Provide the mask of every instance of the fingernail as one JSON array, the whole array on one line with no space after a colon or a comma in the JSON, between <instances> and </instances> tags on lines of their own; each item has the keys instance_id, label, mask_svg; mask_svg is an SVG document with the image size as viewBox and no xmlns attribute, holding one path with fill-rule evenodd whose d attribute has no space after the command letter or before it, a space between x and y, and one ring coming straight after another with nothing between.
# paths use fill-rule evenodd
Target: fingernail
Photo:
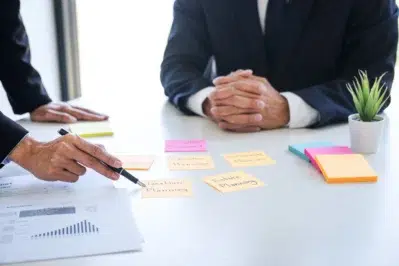
<instances>
[{"instance_id":1,"label":"fingernail","mask_svg":"<svg viewBox=\"0 0 399 266\"><path fill-rule=\"evenodd\" d=\"M115 173L112 173L111 178L114 180L118 180L119 178L119 174Z\"/></svg>"},{"instance_id":2,"label":"fingernail","mask_svg":"<svg viewBox=\"0 0 399 266\"><path fill-rule=\"evenodd\" d=\"M260 114L256 114L254 117L255 121L261 121L262 119L262 115Z\"/></svg>"},{"instance_id":3,"label":"fingernail","mask_svg":"<svg viewBox=\"0 0 399 266\"><path fill-rule=\"evenodd\" d=\"M265 103L262 101L258 101L260 100L256 101L256 104L258 108L264 108L265 107Z\"/></svg>"},{"instance_id":4,"label":"fingernail","mask_svg":"<svg viewBox=\"0 0 399 266\"><path fill-rule=\"evenodd\" d=\"M217 109L215 108L217 107L213 107L213 109L212 107L210 111L212 112L210 113L215 113Z\"/></svg>"},{"instance_id":5,"label":"fingernail","mask_svg":"<svg viewBox=\"0 0 399 266\"><path fill-rule=\"evenodd\" d=\"M122 162L120 160L116 160L115 163L115 167L119 168L122 167Z\"/></svg>"}]
</instances>

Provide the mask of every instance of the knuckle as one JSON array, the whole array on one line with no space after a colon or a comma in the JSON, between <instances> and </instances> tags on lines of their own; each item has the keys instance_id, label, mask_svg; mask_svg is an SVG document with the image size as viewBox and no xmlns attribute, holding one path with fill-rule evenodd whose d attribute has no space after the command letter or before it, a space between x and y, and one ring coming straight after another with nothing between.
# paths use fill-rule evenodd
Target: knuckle
<instances>
[{"instance_id":1,"label":"knuckle","mask_svg":"<svg viewBox=\"0 0 399 266\"><path fill-rule=\"evenodd\" d=\"M67 143L63 141L64 142L60 142L57 146L56 151L57 154L63 153L68 149L68 145Z\"/></svg>"},{"instance_id":2,"label":"knuckle","mask_svg":"<svg viewBox=\"0 0 399 266\"><path fill-rule=\"evenodd\" d=\"M267 89L267 87L266 83L262 83L257 86L255 88L258 93L259 94L260 94Z\"/></svg>"},{"instance_id":3,"label":"knuckle","mask_svg":"<svg viewBox=\"0 0 399 266\"><path fill-rule=\"evenodd\" d=\"M89 158L87 162L87 166L91 168L94 168L96 166L97 162L94 158Z\"/></svg>"},{"instance_id":4,"label":"knuckle","mask_svg":"<svg viewBox=\"0 0 399 266\"><path fill-rule=\"evenodd\" d=\"M109 155L107 156L105 162L106 160L107 164L112 165L116 165L117 161L117 159L113 158L113 157Z\"/></svg>"},{"instance_id":5,"label":"knuckle","mask_svg":"<svg viewBox=\"0 0 399 266\"><path fill-rule=\"evenodd\" d=\"M258 101L256 100L251 100L250 102L249 100L248 107L251 108L258 108Z\"/></svg>"},{"instance_id":6,"label":"knuckle","mask_svg":"<svg viewBox=\"0 0 399 266\"><path fill-rule=\"evenodd\" d=\"M92 149L93 155L93 156L97 157L103 153L101 148L95 145L94 145Z\"/></svg>"},{"instance_id":7,"label":"knuckle","mask_svg":"<svg viewBox=\"0 0 399 266\"><path fill-rule=\"evenodd\" d=\"M65 135L64 138L66 141L66 142L70 143L74 143L75 142L77 138L76 135L72 134L67 134L69 135Z\"/></svg>"},{"instance_id":8,"label":"knuckle","mask_svg":"<svg viewBox=\"0 0 399 266\"><path fill-rule=\"evenodd\" d=\"M50 158L50 164L52 165L56 165L58 161L58 160L57 156L54 156Z\"/></svg>"},{"instance_id":9,"label":"knuckle","mask_svg":"<svg viewBox=\"0 0 399 266\"><path fill-rule=\"evenodd\" d=\"M214 99L216 94L216 91L213 91L213 93L212 91L208 97L210 100Z\"/></svg>"},{"instance_id":10,"label":"knuckle","mask_svg":"<svg viewBox=\"0 0 399 266\"><path fill-rule=\"evenodd\" d=\"M215 115L220 115L221 111L220 109L222 109L218 107L214 107L212 110L212 113Z\"/></svg>"},{"instance_id":11,"label":"knuckle","mask_svg":"<svg viewBox=\"0 0 399 266\"><path fill-rule=\"evenodd\" d=\"M51 176L53 176L57 174L57 172L56 168L52 167L50 167L47 172L49 172L47 173Z\"/></svg>"}]
</instances>

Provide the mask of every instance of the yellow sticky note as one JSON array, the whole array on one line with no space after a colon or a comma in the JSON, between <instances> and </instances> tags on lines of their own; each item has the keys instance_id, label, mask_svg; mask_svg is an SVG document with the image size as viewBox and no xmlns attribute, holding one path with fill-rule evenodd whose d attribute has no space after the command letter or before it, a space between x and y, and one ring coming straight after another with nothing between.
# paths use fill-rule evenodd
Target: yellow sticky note
<instances>
[{"instance_id":1,"label":"yellow sticky note","mask_svg":"<svg viewBox=\"0 0 399 266\"><path fill-rule=\"evenodd\" d=\"M375 172L368 163L364 156L360 154L331 154L327 155L326 154L322 155L317 155L315 159L327 183L340 183L363 182L376 182L378 178Z\"/></svg>"},{"instance_id":2,"label":"yellow sticky note","mask_svg":"<svg viewBox=\"0 0 399 266\"><path fill-rule=\"evenodd\" d=\"M74 124L70 124L69 128L71 132L79 136L84 138L95 137L107 136L111 136L113 135L113 131L108 121L101 121L97 122L79 122Z\"/></svg>"},{"instance_id":3,"label":"yellow sticky note","mask_svg":"<svg viewBox=\"0 0 399 266\"><path fill-rule=\"evenodd\" d=\"M158 180L142 181L146 184L147 188L143 188L141 194L142 192L142 198L159 198L182 197L192 197L192 183L186 180L174 179L168 179L166 180Z\"/></svg>"},{"instance_id":4,"label":"yellow sticky note","mask_svg":"<svg viewBox=\"0 0 399 266\"><path fill-rule=\"evenodd\" d=\"M273 164L277 163L274 160L268 156L262 151L254 151L252 152L245 152L228 154L224 155L224 157L232 166L233 167L242 167L259 166Z\"/></svg>"},{"instance_id":5,"label":"yellow sticky note","mask_svg":"<svg viewBox=\"0 0 399 266\"><path fill-rule=\"evenodd\" d=\"M168 165L170 170L195 170L212 169L214 168L214 164L212 158L209 156L170 156L168 159Z\"/></svg>"},{"instance_id":6,"label":"yellow sticky note","mask_svg":"<svg viewBox=\"0 0 399 266\"><path fill-rule=\"evenodd\" d=\"M206 177L204 178L204 182L211 186L217 190L224 193L231 192L248 189L252 188L261 187L265 185L262 181L253 176L250 175L243 172L232 172Z\"/></svg>"},{"instance_id":7,"label":"yellow sticky note","mask_svg":"<svg viewBox=\"0 0 399 266\"><path fill-rule=\"evenodd\" d=\"M152 165L154 161L154 156L148 155L133 155L119 154L121 155L116 155L117 158L121 160L123 164L123 168L127 169L128 170L148 170Z\"/></svg>"}]
</instances>

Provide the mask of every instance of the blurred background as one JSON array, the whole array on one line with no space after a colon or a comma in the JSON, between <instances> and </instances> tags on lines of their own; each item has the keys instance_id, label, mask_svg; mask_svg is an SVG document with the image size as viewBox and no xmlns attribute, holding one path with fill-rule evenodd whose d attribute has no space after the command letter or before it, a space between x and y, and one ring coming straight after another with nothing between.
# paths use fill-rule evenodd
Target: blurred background
<instances>
[{"instance_id":1,"label":"blurred background","mask_svg":"<svg viewBox=\"0 0 399 266\"><path fill-rule=\"evenodd\" d=\"M123 107L122 102L127 102L135 107L131 110L145 110L150 113L152 109L147 107L152 104L162 104L165 100L159 76L161 62L172 20L174 0L156 0L148 1L126 0L21 0L22 8L21 12L31 42L32 58L33 64L40 72L47 90L54 100L69 100L82 96L86 104L92 105L98 102L108 102L108 106L101 106L106 111ZM9 115L13 115L3 90L0 90L0 110ZM395 109L397 90L396 81L393 90L393 103L387 111L391 112Z\"/></svg>"}]
</instances>

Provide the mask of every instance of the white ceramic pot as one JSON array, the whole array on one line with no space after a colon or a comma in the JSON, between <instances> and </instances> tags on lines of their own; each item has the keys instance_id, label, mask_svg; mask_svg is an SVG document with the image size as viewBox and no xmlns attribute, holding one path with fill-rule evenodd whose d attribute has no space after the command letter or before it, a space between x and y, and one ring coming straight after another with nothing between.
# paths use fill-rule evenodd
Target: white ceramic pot
<instances>
[{"instance_id":1,"label":"white ceramic pot","mask_svg":"<svg viewBox=\"0 0 399 266\"><path fill-rule=\"evenodd\" d=\"M385 119L383 116L377 116L376 121L368 122L364 122L360 120L358 114L351 114L348 118L350 134L350 138L351 148L355 153L360 153L367 154L376 153L378 150L382 133L384 127Z\"/></svg>"}]
</instances>

